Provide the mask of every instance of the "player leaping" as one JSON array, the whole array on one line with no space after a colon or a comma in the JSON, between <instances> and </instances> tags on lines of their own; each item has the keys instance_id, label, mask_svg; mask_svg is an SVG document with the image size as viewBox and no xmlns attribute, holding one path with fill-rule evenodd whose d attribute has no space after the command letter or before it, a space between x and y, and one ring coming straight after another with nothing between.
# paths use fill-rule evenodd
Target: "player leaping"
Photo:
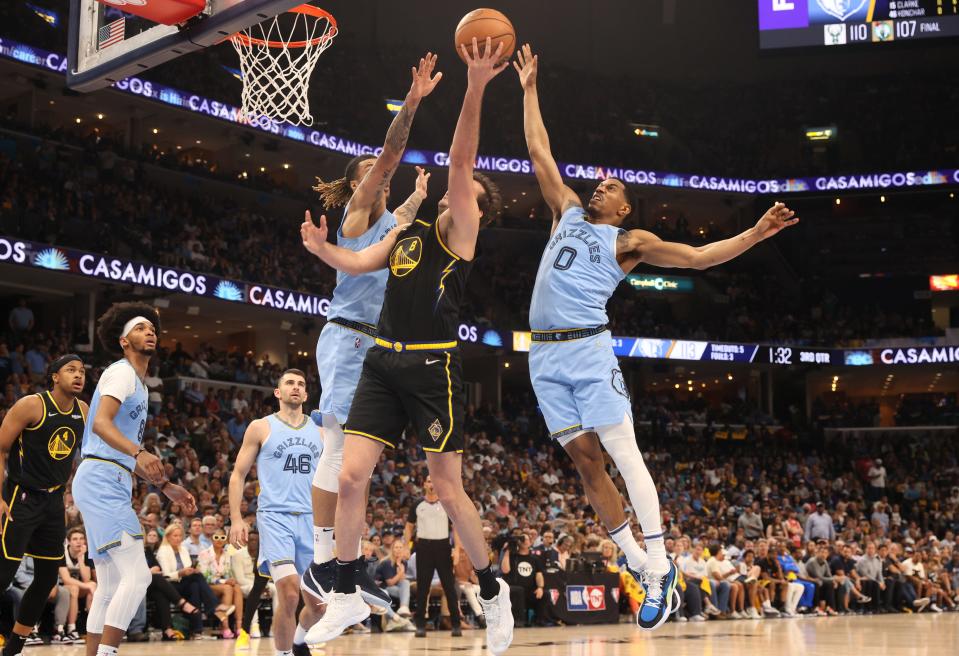
<instances>
[{"instance_id":1,"label":"player leaping","mask_svg":"<svg viewBox=\"0 0 959 656\"><path fill-rule=\"evenodd\" d=\"M478 512L462 486L462 469L464 394L457 340L459 310L476 247L478 232L498 211L498 193L490 181L473 173L478 145L481 103L486 84L507 65L496 66L503 45L493 52L488 39L482 57L473 42L473 58L463 51L468 63L468 86L450 150L448 209L432 223L417 220L401 233L399 227L380 243L356 253L327 243L325 218L316 228L308 216L301 228L304 245L313 253L338 270L356 273L389 267L389 276L375 346L368 352L345 431L346 438L336 514L337 582L325 616L308 632L308 642L324 642L335 638L347 627L369 616L369 607L362 602L357 584L355 543L360 537L367 501L366 484L385 446L396 448L408 423L412 423L421 441L435 488L477 572L487 625L487 646L495 655L504 652L512 641L513 628L508 585L492 573Z\"/></svg>"},{"instance_id":2,"label":"player leaping","mask_svg":"<svg viewBox=\"0 0 959 656\"><path fill-rule=\"evenodd\" d=\"M551 234L540 262L530 307L532 342L528 358L532 384L551 436L567 451L581 475L588 499L627 558L629 567L647 592L636 620L640 628L651 630L660 626L668 616L677 577L675 566L666 556L657 491L636 442L627 387L613 351L605 304L627 272L642 262L656 266L702 269L725 262L798 221L787 207L777 202L753 227L732 238L697 247L663 241L649 231L618 228L634 209L633 197L622 181L609 177L598 184L585 209L576 194L564 184L550 150L549 141L539 108L536 81L538 59L526 44L518 54L515 66L524 92L524 129L530 155L544 199L554 214ZM601 446L607 451L625 481L631 503L641 526L648 554L639 547L626 520L622 499L605 469Z\"/></svg>"},{"instance_id":3,"label":"player leaping","mask_svg":"<svg viewBox=\"0 0 959 656\"><path fill-rule=\"evenodd\" d=\"M328 315L329 319L318 340L316 355L322 391L318 410L324 430L324 448L313 482L312 493L314 548L313 562L301 581L302 589L323 602L332 591L336 571L333 553L333 531L338 488L337 479L342 465L344 436L341 425L346 422L367 350L372 346L387 279L387 271L373 271L356 275L339 272ZM402 158L414 116L421 100L432 92L443 73L432 74L438 57L428 52L412 70L412 84L401 109L389 127L380 156L358 156L348 163L343 178L332 182L320 182L315 188L328 208L345 207L337 238L340 247L358 251L381 242L397 224L409 224L426 194L427 174L420 170L416 191L393 215L386 207L391 179ZM368 602L389 607L392 599L375 585L363 567L360 573L360 585Z\"/></svg>"}]
</instances>

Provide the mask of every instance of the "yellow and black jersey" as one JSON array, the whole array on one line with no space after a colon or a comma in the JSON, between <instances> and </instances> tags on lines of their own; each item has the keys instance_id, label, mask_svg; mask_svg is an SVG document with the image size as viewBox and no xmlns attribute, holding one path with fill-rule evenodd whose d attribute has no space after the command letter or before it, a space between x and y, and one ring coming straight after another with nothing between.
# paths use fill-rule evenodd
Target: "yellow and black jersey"
<instances>
[{"instance_id":1,"label":"yellow and black jersey","mask_svg":"<svg viewBox=\"0 0 959 656\"><path fill-rule=\"evenodd\" d=\"M9 472L8 478L11 483L28 489L41 490L51 490L65 485L71 474L74 456L80 445L86 419L79 400L75 400L69 409L60 409L48 391L38 395L43 403L43 416L36 425L25 428L16 442L17 452L11 454L8 464Z\"/></svg>"},{"instance_id":2,"label":"yellow and black jersey","mask_svg":"<svg viewBox=\"0 0 959 656\"><path fill-rule=\"evenodd\" d=\"M416 220L400 235L389 256L389 275L377 333L384 339L399 342L432 343L455 343L458 335L459 313L472 263L461 259L443 242L437 223Z\"/></svg>"}]
</instances>

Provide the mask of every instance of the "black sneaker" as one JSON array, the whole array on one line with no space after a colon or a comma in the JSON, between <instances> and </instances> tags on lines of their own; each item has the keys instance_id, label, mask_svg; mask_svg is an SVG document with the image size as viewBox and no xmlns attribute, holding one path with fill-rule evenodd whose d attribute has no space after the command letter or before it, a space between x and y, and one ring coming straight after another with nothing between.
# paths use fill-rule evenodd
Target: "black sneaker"
<instances>
[{"instance_id":1,"label":"black sneaker","mask_svg":"<svg viewBox=\"0 0 959 656\"><path fill-rule=\"evenodd\" d=\"M462 637L462 631L460 626L458 625L452 627L451 633L451 637Z\"/></svg>"},{"instance_id":2,"label":"black sneaker","mask_svg":"<svg viewBox=\"0 0 959 656\"><path fill-rule=\"evenodd\" d=\"M336 577L336 562L335 558L321 564L312 563L301 578L300 586L302 590L323 603L328 603L329 596L333 593Z\"/></svg>"},{"instance_id":3,"label":"black sneaker","mask_svg":"<svg viewBox=\"0 0 959 656\"><path fill-rule=\"evenodd\" d=\"M25 646L42 646L44 643L42 639L39 634L34 630L27 638L24 643Z\"/></svg>"},{"instance_id":4,"label":"black sneaker","mask_svg":"<svg viewBox=\"0 0 959 656\"><path fill-rule=\"evenodd\" d=\"M416 626L415 637L420 638L424 638L427 636L427 632L425 626Z\"/></svg>"},{"instance_id":5,"label":"black sneaker","mask_svg":"<svg viewBox=\"0 0 959 656\"><path fill-rule=\"evenodd\" d=\"M311 651L309 647L306 643L300 644L293 643L292 648L292 656L311 656Z\"/></svg>"},{"instance_id":6,"label":"black sneaker","mask_svg":"<svg viewBox=\"0 0 959 656\"><path fill-rule=\"evenodd\" d=\"M357 582L360 588L362 599L368 604L385 608L392 608L392 599L386 591L377 586L369 574L367 568L367 564L364 558L360 558L357 563Z\"/></svg>"}]
</instances>

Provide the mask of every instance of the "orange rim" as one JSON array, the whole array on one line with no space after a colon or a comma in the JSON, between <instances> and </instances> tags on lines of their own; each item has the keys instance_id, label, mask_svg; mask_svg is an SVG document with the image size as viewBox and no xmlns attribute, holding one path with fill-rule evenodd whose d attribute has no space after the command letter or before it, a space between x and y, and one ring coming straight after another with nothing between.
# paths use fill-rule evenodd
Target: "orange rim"
<instances>
[{"instance_id":1,"label":"orange rim","mask_svg":"<svg viewBox=\"0 0 959 656\"><path fill-rule=\"evenodd\" d=\"M301 4L287 11L290 13L299 13L319 19L327 19L329 26L322 36L309 40L288 42L259 39L240 32L235 33L231 38L246 46L257 45L273 48L305 48L308 44L316 45L324 41L333 39L337 33L337 24L335 18L328 12L320 8L307 4Z\"/></svg>"}]
</instances>

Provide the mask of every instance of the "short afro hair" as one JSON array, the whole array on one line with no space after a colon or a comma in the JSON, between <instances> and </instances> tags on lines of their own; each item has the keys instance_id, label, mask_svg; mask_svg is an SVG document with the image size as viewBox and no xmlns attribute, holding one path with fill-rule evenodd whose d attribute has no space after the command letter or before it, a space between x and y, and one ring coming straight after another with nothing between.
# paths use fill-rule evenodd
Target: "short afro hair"
<instances>
[{"instance_id":1,"label":"short afro hair","mask_svg":"<svg viewBox=\"0 0 959 656\"><path fill-rule=\"evenodd\" d=\"M130 320L138 316L142 316L151 321L157 334L161 330L159 313L153 306L142 302L123 302L114 303L98 321L97 334L103 348L115 355L123 354L119 342L124 325Z\"/></svg>"},{"instance_id":2,"label":"short afro hair","mask_svg":"<svg viewBox=\"0 0 959 656\"><path fill-rule=\"evenodd\" d=\"M481 184L484 190L484 195L477 200L479 208L482 213L480 221L480 227L486 227L500 216L502 212L502 197L498 186L487 176L481 173L474 171L472 178Z\"/></svg>"}]
</instances>

